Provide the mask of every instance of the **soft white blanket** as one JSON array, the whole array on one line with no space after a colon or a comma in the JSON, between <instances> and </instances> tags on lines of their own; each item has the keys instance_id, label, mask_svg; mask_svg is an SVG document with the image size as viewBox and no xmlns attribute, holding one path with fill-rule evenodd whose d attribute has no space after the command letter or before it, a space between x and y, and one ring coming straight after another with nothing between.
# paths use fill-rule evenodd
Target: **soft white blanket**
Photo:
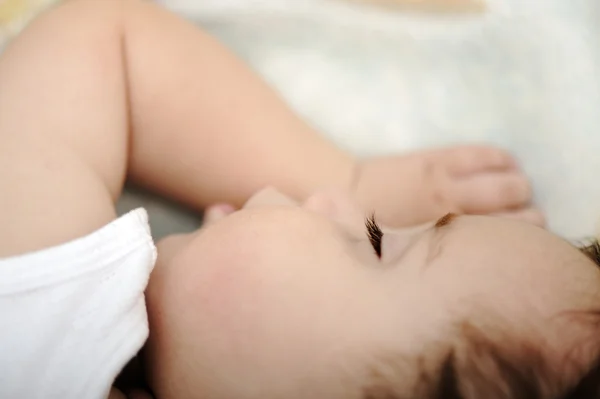
<instances>
[{"instance_id":1,"label":"soft white blanket","mask_svg":"<svg viewBox=\"0 0 600 399\"><path fill-rule=\"evenodd\" d=\"M600 3L596 0L488 0L488 10L485 14L452 16L398 12L333 0L161 0L169 7L191 18L225 42L252 65L281 92L296 110L338 143L361 155L381 154L435 145L472 141L494 143L514 151L533 180L538 201L548 214L551 229L569 238L580 238L594 233L600 216L600 186L597 182L600 166Z\"/></svg>"}]
</instances>

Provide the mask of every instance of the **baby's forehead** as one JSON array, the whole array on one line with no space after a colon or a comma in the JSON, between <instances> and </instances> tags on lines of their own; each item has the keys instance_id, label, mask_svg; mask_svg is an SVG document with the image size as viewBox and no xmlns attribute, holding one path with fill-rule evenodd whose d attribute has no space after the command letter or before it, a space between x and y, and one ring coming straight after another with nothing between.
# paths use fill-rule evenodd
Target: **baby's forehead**
<instances>
[{"instance_id":1,"label":"baby's forehead","mask_svg":"<svg viewBox=\"0 0 600 399\"><path fill-rule=\"evenodd\" d=\"M544 314L554 313L562 307L597 299L600 288L600 273L596 265L570 243L540 228L523 223L496 218L463 216L433 232L429 244L429 262L425 268L428 279L453 298L472 298L472 301L491 302L496 306L520 309L533 308Z\"/></svg>"},{"instance_id":2,"label":"baby's forehead","mask_svg":"<svg viewBox=\"0 0 600 399\"><path fill-rule=\"evenodd\" d=\"M494 217L478 216L451 217L450 222L446 222L447 218L443 218L444 222L433 229L428 260L432 263L439 261L456 261L464 265L469 265L480 270L487 269L496 269L497 264L503 264L502 270L506 270L520 266L530 266L530 270L519 267L521 271L544 269L548 270L555 268L562 271L567 270L584 269L585 273L596 272L594 266L580 250L569 242L546 230L527 223ZM565 268L569 264L574 267ZM468 259L474 263L466 262Z\"/></svg>"}]
</instances>

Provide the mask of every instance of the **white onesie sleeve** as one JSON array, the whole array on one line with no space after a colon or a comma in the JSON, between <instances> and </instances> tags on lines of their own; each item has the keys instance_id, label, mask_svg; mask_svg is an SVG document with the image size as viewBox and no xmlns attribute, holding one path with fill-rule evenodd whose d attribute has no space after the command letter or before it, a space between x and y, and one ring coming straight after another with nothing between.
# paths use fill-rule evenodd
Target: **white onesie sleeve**
<instances>
[{"instance_id":1,"label":"white onesie sleeve","mask_svg":"<svg viewBox=\"0 0 600 399\"><path fill-rule=\"evenodd\" d=\"M146 210L138 209L125 215L90 235L59 246L20 256L0 260L0 398L13 399L105 399L116 376L142 346L148 335L148 324L144 296L144 291L156 258L156 252L150 233Z\"/></svg>"}]
</instances>

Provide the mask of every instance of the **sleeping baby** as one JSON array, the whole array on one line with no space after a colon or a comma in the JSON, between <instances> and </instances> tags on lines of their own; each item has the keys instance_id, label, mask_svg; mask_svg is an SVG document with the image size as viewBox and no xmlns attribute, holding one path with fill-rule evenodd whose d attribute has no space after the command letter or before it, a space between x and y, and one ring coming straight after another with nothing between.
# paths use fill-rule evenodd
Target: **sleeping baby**
<instances>
[{"instance_id":1,"label":"sleeping baby","mask_svg":"<svg viewBox=\"0 0 600 399\"><path fill-rule=\"evenodd\" d=\"M598 287L600 283L598 245L591 245L581 250L534 225L508 219L447 214L433 224L398 230L385 229L372 218L364 219L362 211L342 192L320 192L300 204L273 190L265 190L252 197L242 210L228 214L222 209L212 209L206 229L190 235L170 238L160 242L158 263L147 292L151 330L147 354L151 384L160 398L449 398L597 398L598 380Z\"/></svg>"},{"instance_id":2,"label":"sleeping baby","mask_svg":"<svg viewBox=\"0 0 600 399\"><path fill-rule=\"evenodd\" d=\"M102 398L144 394L112 390L115 377L146 343L142 358L151 390L157 398L328 398L570 398L597 397L600 344L597 339L600 277L596 244L580 250L541 228L544 218L534 205L528 180L510 155L498 148L470 145L359 161L329 143L286 108L276 95L223 47L193 26L149 3L137 0L71 0L42 15L7 48L0 59L0 313L0 398ZM193 234L171 236L154 245L143 208L117 218L114 206L126 179L206 212L206 226Z\"/></svg>"}]
</instances>

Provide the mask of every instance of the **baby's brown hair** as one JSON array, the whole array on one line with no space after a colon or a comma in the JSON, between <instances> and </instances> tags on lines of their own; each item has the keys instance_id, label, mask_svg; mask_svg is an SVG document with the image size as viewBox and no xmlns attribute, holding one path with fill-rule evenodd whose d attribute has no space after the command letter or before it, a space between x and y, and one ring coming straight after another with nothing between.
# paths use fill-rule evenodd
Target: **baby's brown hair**
<instances>
[{"instance_id":1,"label":"baby's brown hair","mask_svg":"<svg viewBox=\"0 0 600 399\"><path fill-rule=\"evenodd\" d=\"M389 369L401 369L387 361L373 368L370 379L363 388L362 399L595 399L600 398L600 304L598 309L576 311L569 315L571 322L580 324L590 339L568 353L561 365L550 362L545 354L546 348L538 341L533 340L527 341L509 334L490 333L467 322L462 323L456 336L460 338L447 349L437 367L431 371L421 371L417 383L408 392L397 390L406 385L381 371L380 366ZM600 244L595 240L588 245L583 246L579 249L600 268ZM420 369L427 370L423 360Z\"/></svg>"}]
</instances>

